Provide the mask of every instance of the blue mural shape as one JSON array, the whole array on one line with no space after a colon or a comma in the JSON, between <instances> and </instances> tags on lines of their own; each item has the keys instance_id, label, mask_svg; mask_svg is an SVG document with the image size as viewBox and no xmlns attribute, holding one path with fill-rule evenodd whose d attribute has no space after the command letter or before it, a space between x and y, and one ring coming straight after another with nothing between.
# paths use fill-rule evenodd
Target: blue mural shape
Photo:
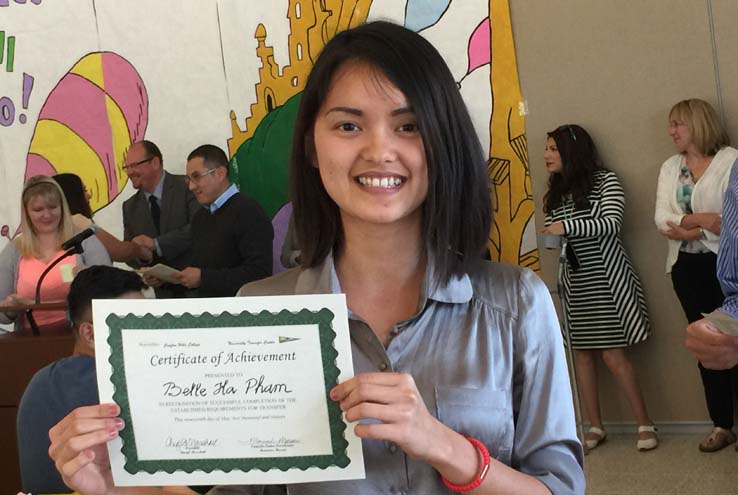
<instances>
[{"instance_id":1,"label":"blue mural shape","mask_svg":"<svg viewBox=\"0 0 738 495\"><path fill-rule=\"evenodd\" d=\"M405 27L414 31L418 32L435 24L440 19L447 9L451 0L408 0L406 5L405 14Z\"/></svg>"}]
</instances>

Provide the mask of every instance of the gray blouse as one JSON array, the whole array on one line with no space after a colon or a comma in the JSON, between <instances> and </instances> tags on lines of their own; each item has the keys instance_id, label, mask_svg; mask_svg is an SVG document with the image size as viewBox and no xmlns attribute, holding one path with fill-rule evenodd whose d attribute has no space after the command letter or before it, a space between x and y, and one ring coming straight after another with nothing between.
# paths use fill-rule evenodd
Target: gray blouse
<instances>
[{"instance_id":1,"label":"gray blouse","mask_svg":"<svg viewBox=\"0 0 738 495\"><path fill-rule=\"evenodd\" d=\"M15 243L10 241L0 253L0 301L4 300L7 296L16 292L16 284L18 276L18 271L20 259L20 254ZM96 236L92 236L82 242L84 253L76 255L78 266L107 265L111 265L112 262L105 248ZM4 313L0 312L0 323L9 323L15 319ZM16 320L16 331L20 322L20 320Z\"/></svg>"},{"instance_id":2,"label":"gray blouse","mask_svg":"<svg viewBox=\"0 0 738 495\"><path fill-rule=\"evenodd\" d=\"M349 324L355 373L389 371L408 373L412 375L428 410L447 426L464 435L480 439L496 459L543 482L553 494L583 494L585 489L582 447L577 437L569 378L558 321L547 288L531 270L505 264L480 261L470 273L443 286L434 286L433 267L428 268L416 316L396 324L386 349L362 318L349 312ZM290 485L286 487L287 493L295 495L372 494L432 494L449 493L440 480L439 474L428 464L411 459L393 443L377 440L362 440L367 479ZM330 256L320 267L303 270L299 268L244 286L239 296L338 293L342 292ZM223 487L213 493L262 493L257 487ZM273 494L275 486L266 490Z\"/></svg>"}]
</instances>

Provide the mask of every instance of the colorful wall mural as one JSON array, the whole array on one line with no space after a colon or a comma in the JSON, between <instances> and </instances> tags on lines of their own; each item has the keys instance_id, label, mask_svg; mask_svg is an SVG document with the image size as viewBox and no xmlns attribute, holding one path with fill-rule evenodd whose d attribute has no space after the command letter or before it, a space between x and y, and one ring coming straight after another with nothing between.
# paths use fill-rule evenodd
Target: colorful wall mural
<instances>
[{"instance_id":1,"label":"colorful wall mural","mask_svg":"<svg viewBox=\"0 0 738 495\"><path fill-rule=\"evenodd\" d=\"M507 0L278 0L254 9L252 3L235 0L127 1L100 0L0 1L0 195L0 247L18 231L22 182L35 173L77 172L90 189L97 222L113 232L122 232L120 205L133 192L122 169L124 153L131 142L145 138L157 142L163 150L165 169L182 174L189 150L207 141L225 148L231 158L231 176L243 192L257 199L274 221L276 262L291 210L287 195L287 168L293 123L306 77L321 48L335 33L371 19L390 19L422 34L438 48L451 68L469 108L481 140L490 153L489 172L496 222L490 233L491 258L538 268L524 118Z\"/></svg>"}]
</instances>

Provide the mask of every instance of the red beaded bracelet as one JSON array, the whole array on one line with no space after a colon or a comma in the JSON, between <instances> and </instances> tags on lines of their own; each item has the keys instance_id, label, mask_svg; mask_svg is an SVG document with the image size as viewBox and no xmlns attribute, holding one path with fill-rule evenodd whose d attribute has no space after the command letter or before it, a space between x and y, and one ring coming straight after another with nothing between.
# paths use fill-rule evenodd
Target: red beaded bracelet
<instances>
[{"instance_id":1,"label":"red beaded bracelet","mask_svg":"<svg viewBox=\"0 0 738 495\"><path fill-rule=\"evenodd\" d=\"M470 437L465 437L477 450L480 455L481 455L482 461L478 474L470 483L463 485L455 485L450 482L441 475L441 480L446 487L450 490L457 493L464 493L473 490L481 485L489 471L491 459L487 448L477 439Z\"/></svg>"}]
</instances>

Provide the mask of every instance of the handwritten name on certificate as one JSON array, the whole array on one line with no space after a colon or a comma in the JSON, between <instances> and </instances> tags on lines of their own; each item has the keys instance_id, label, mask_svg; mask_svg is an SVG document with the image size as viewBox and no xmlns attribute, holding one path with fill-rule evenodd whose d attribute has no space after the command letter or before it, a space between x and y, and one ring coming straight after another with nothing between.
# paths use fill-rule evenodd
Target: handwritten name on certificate
<instances>
[{"instance_id":1,"label":"handwritten name on certificate","mask_svg":"<svg viewBox=\"0 0 738 495\"><path fill-rule=\"evenodd\" d=\"M120 486L260 484L276 484L364 478L364 464L361 443L343 417L338 404L329 398L329 392L336 384L354 376L345 299L344 295L308 295L303 296L144 300L95 300L93 306L98 387L101 401L118 403L125 426L118 438L108 444L114 483Z\"/></svg>"}]
</instances>

